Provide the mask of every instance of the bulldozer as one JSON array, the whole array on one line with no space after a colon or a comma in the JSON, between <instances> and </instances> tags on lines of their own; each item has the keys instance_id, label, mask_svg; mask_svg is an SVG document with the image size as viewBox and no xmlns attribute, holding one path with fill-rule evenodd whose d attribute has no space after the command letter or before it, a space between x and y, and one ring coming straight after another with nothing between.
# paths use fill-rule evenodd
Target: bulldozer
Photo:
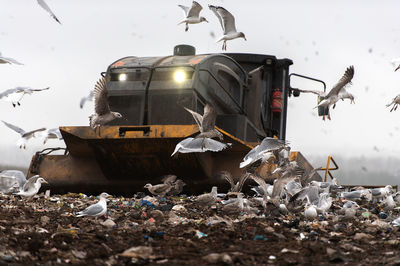
<instances>
[{"instance_id":1,"label":"bulldozer","mask_svg":"<svg viewBox=\"0 0 400 266\"><path fill-rule=\"evenodd\" d=\"M66 146L64 153L54 154L55 149L47 149L37 153L33 156L28 172L28 176L39 174L48 181L53 192L63 193L70 192L97 193L104 191L111 193L128 194L143 190L145 183L158 183L163 175L173 174L184 180L187 185L185 191L194 193L208 190L214 185L227 186L226 182L217 176L220 171L227 170L235 177L241 176L245 170L239 168L240 163L245 155L265 137L276 137L285 141L288 99L290 95L299 96L299 92L290 87L289 67L294 63L289 59L279 59L274 56L261 54L231 53L197 54L194 47L189 45L176 45L172 55L157 57L140 57L130 56L119 59L109 65L106 72L100 73L106 80L110 110L121 113L124 119L117 119L100 128L101 135L88 126L59 126ZM199 133L199 129L190 113L186 112L185 107L202 114L206 103L212 104L217 112L216 128L223 134L225 143L232 143L231 147L220 152L188 153L170 157L177 143L188 137L192 137ZM307 171L314 169L300 152L292 152L291 160L295 160Z\"/></svg>"}]
</instances>

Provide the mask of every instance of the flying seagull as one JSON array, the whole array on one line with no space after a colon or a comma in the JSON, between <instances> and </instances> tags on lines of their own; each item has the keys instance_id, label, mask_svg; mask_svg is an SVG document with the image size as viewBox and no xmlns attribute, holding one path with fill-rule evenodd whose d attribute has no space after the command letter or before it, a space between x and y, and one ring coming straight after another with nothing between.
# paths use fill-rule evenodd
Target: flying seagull
<instances>
[{"instance_id":1,"label":"flying seagull","mask_svg":"<svg viewBox=\"0 0 400 266\"><path fill-rule=\"evenodd\" d=\"M108 101L108 92L105 78L103 77L97 81L94 90L95 113L89 116L90 126L92 128L95 130L100 126L105 124L117 118L122 118L121 114L117 112L111 112Z\"/></svg>"},{"instance_id":2,"label":"flying seagull","mask_svg":"<svg viewBox=\"0 0 400 266\"><path fill-rule=\"evenodd\" d=\"M27 180L23 187L23 189L17 193L15 194L24 197L32 197L38 193L41 187L41 184L44 183L48 183L46 180L38 175L35 175Z\"/></svg>"},{"instance_id":3,"label":"flying seagull","mask_svg":"<svg viewBox=\"0 0 400 266\"><path fill-rule=\"evenodd\" d=\"M346 90L346 87L351 84L351 81L354 75L354 66L349 66L346 70L344 74L337 84L327 93L323 91L309 90L302 90L298 89L298 91L306 93L313 93L321 97L321 101L316 108L319 106L326 107L329 109L330 106L336 107L336 102L340 99L344 100L346 98L350 99L350 103L354 103L354 96ZM330 121L330 115L328 112L328 118ZM323 116L323 120L325 120L325 116Z\"/></svg>"},{"instance_id":4,"label":"flying seagull","mask_svg":"<svg viewBox=\"0 0 400 266\"><path fill-rule=\"evenodd\" d=\"M246 180L248 179L249 175L250 174L246 173L240 177L238 182L235 183L232 176L230 172L226 171L222 171L218 174L221 178L222 177L230 184L231 188L230 187L230 192L240 192Z\"/></svg>"},{"instance_id":5,"label":"flying seagull","mask_svg":"<svg viewBox=\"0 0 400 266\"><path fill-rule=\"evenodd\" d=\"M215 123L217 114L213 106L207 103L205 107L203 116L196 112L184 107L189 113L191 113L198 126L199 126L200 132L194 139L190 137L183 140L177 144L174 151L171 156L172 156L178 152L183 153L203 152L208 151L218 152L232 145L231 143L227 143L227 144L211 139L217 137L221 140L223 140L223 135L215 127Z\"/></svg>"},{"instance_id":6,"label":"flying seagull","mask_svg":"<svg viewBox=\"0 0 400 266\"><path fill-rule=\"evenodd\" d=\"M96 218L104 215L107 211L107 201L106 199L111 196L108 193L104 192L99 195L99 201L96 203L92 205L91 205L82 211L76 213L76 217L88 216L92 217L96 217Z\"/></svg>"},{"instance_id":7,"label":"flying seagull","mask_svg":"<svg viewBox=\"0 0 400 266\"><path fill-rule=\"evenodd\" d=\"M59 20L49 7L44 0L37 0L38 4L46 11L50 14L51 17L61 25L61 22Z\"/></svg>"},{"instance_id":8,"label":"flying seagull","mask_svg":"<svg viewBox=\"0 0 400 266\"><path fill-rule=\"evenodd\" d=\"M183 140L177 144L174 151L171 155L171 157L175 155L177 152L182 153L187 153L204 152L208 151L217 152L221 151L231 146L233 144L229 143L224 143L208 138L201 139L197 138L192 138L190 137Z\"/></svg>"},{"instance_id":9,"label":"flying seagull","mask_svg":"<svg viewBox=\"0 0 400 266\"><path fill-rule=\"evenodd\" d=\"M26 148L26 144L29 139L33 137L34 137L34 133L37 132L46 130L46 128L42 128L30 131L27 132L20 128L16 126L11 124L4 121L2 121L6 126L13 130L21 135L20 139L17 142L17 146L19 146L19 148Z\"/></svg>"},{"instance_id":10,"label":"flying seagull","mask_svg":"<svg viewBox=\"0 0 400 266\"><path fill-rule=\"evenodd\" d=\"M47 140L50 139L57 139L61 140L63 139L60 131L59 128L52 128L44 131L37 132L33 135L36 137L39 137L43 139L43 144L46 144Z\"/></svg>"},{"instance_id":11,"label":"flying seagull","mask_svg":"<svg viewBox=\"0 0 400 266\"><path fill-rule=\"evenodd\" d=\"M286 141L272 138L268 137L265 137L262 142L251 150L245 156L240 164L240 168L243 168L256 162L260 160L264 161L268 161L270 157L275 157L272 152L276 150L282 149L287 143Z\"/></svg>"},{"instance_id":12,"label":"flying seagull","mask_svg":"<svg viewBox=\"0 0 400 266\"><path fill-rule=\"evenodd\" d=\"M238 38L243 38L247 40L244 33L242 32L237 32L235 24L235 19L233 15L224 8L222 7L217 6L209 5L209 9L216 15L219 20L223 30L223 35L217 42L223 41L222 50L226 50L226 43L228 40L232 40Z\"/></svg>"},{"instance_id":13,"label":"flying seagull","mask_svg":"<svg viewBox=\"0 0 400 266\"><path fill-rule=\"evenodd\" d=\"M49 87L41 89L35 89L28 87L15 87L17 88L9 89L1 93L0 94L0 99L4 99L6 101L11 102L14 107L19 106L22 99L26 94L30 95L34 92L46 90L50 89L49 88Z\"/></svg>"},{"instance_id":14,"label":"flying seagull","mask_svg":"<svg viewBox=\"0 0 400 266\"><path fill-rule=\"evenodd\" d=\"M10 64L23 65L23 64L12 58L2 56L0 52L0 64Z\"/></svg>"},{"instance_id":15,"label":"flying seagull","mask_svg":"<svg viewBox=\"0 0 400 266\"><path fill-rule=\"evenodd\" d=\"M398 95L394 98L393 99L391 103L386 105L386 107L388 107L392 105L393 105L393 106L390 111L390 112L395 111L396 111L398 106L400 103L400 94Z\"/></svg>"},{"instance_id":16,"label":"flying seagull","mask_svg":"<svg viewBox=\"0 0 400 266\"><path fill-rule=\"evenodd\" d=\"M178 24L178 25L186 23L185 24L185 31L187 32L189 28L188 25L189 24L197 24L203 22L208 22L205 17L199 16L199 14L202 9L202 7L198 2L194 1L193 0L192 5L190 8L186 6L181 5L177 5L182 8L184 12L185 18L183 21Z\"/></svg>"},{"instance_id":17,"label":"flying seagull","mask_svg":"<svg viewBox=\"0 0 400 266\"><path fill-rule=\"evenodd\" d=\"M89 93L89 95L81 98L80 102L80 106L81 110L83 108L85 103L87 102L85 101L93 101L94 96L94 92L92 89Z\"/></svg>"}]
</instances>

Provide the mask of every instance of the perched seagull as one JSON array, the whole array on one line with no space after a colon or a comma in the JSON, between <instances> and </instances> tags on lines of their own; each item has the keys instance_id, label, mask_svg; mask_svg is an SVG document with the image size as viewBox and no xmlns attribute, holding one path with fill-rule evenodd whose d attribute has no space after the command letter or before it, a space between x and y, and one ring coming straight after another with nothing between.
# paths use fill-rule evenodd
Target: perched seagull
<instances>
[{"instance_id":1,"label":"perched seagull","mask_svg":"<svg viewBox=\"0 0 400 266\"><path fill-rule=\"evenodd\" d=\"M29 87L15 87L17 88L9 89L1 93L0 94L0 99L4 98L4 100L5 100L12 103L13 106L16 107L16 105L20 105L20 102L25 95L26 94L31 95L33 92L47 90L49 89L49 87L41 89L33 89Z\"/></svg>"},{"instance_id":2,"label":"perched seagull","mask_svg":"<svg viewBox=\"0 0 400 266\"><path fill-rule=\"evenodd\" d=\"M105 78L103 76L96 84L94 90L95 113L89 116L90 126L92 128L95 130L100 126L105 124L117 118L122 118L121 114L117 112L111 112L108 101L108 92Z\"/></svg>"},{"instance_id":3,"label":"perched seagull","mask_svg":"<svg viewBox=\"0 0 400 266\"><path fill-rule=\"evenodd\" d=\"M172 189L172 185L170 183L166 183L154 185L154 186L149 183L148 183L143 187L146 188L147 188L150 193L157 196L164 197Z\"/></svg>"},{"instance_id":4,"label":"perched seagull","mask_svg":"<svg viewBox=\"0 0 400 266\"><path fill-rule=\"evenodd\" d=\"M286 141L272 138L268 137L265 137L262 142L251 150L250 150L248 154L244 157L243 162L240 163L240 168L242 168L254 163L261 159L263 161L267 161L272 157L276 157L270 152L284 148L287 143Z\"/></svg>"},{"instance_id":5,"label":"perched seagull","mask_svg":"<svg viewBox=\"0 0 400 266\"><path fill-rule=\"evenodd\" d=\"M240 192L245 182L249 176L247 173L241 176L238 182L235 183L232 176L230 172L226 171L221 171L219 174L219 176L224 178L229 183L231 187L230 192Z\"/></svg>"},{"instance_id":6,"label":"perched seagull","mask_svg":"<svg viewBox=\"0 0 400 266\"><path fill-rule=\"evenodd\" d=\"M177 176L175 175L166 175L162 180L164 184L167 184L171 186L171 188L169 192L166 194L171 195L178 195L182 192L183 188L186 184L181 179L177 179Z\"/></svg>"},{"instance_id":7,"label":"perched seagull","mask_svg":"<svg viewBox=\"0 0 400 266\"><path fill-rule=\"evenodd\" d=\"M369 197L371 194L372 193L368 190L354 190L356 191L344 192L340 193L339 196L340 197L349 200L359 200L363 198L369 198Z\"/></svg>"},{"instance_id":8,"label":"perched seagull","mask_svg":"<svg viewBox=\"0 0 400 266\"><path fill-rule=\"evenodd\" d=\"M38 175L35 175L27 180L23 187L24 188L15 195L19 195L23 197L32 197L38 193L41 187L41 184L44 183L48 183L47 181Z\"/></svg>"},{"instance_id":9,"label":"perched seagull","mask_svg":"<svg viewBox=\"0 0 400 266\"><path fill-rule=\"evenodd\" d=\"M217 187L213 185L212 190L210 193L203 194L196 197L195 202L200 205L210 206L211 205L215 203L217 199Z\"/></svg>"},{"instance_id":10,"label":"perched seagull","mask_svg":"<svg viewBox=\"0 0 400 266\"><path fill-rule=\"evenodd\" d=\"M398 95L394 98L393 99L391 103L386 105L386 107L388 107L392 105L393 105L393 106L390 111L390 112L395 111L396 111L398 106L400 103L400 94Z\"/></svg>"},{"instance_id":11,"label":"perched seagull","mask_svg":"<svg viewBox=\"0 0 400 266\"><path fill-rule=\"evenodd\" d=\"M39 137L43 139L43 144L46 144L47 140L50 139L57 139L61 140L63 139L60 131L59 128L51 128L53 129L48 129L44 131L37 132L33 135L36 137Z\"/></svg>"},{"instance_id":12,"label":"perched seagull","mask_svg":"<svg viewBox=\"0 0 400 266\"><path fill-rule=\"evenodd\" d=\"M223 30L223 35L217 42L223 41L222 50L226 50L226 43L228 40L232 40L238 38L245 38L243 39L247 41L247 40L244 33L242 32L237 32L235 24L235 19L233 15L224 8L222 7L217 6L209 5L209 9L216 15L219 20Z\"/></svg>"},{"instance_id":13,"label":"perched seagull","mask_svg":"<svg viewBox=\"0 0 400 266\"><path fill-rule=\"evenodd\" d=\"M26 144L29 139L33 137L34 137L34 133L46 130L46 128L42 128L30 131L27 132L20 128L16 126L11 124L4 121L2 121L6 126L13 130L21 135L20 139L18 139L17 144L18 147L19 145L19 148L26 148Z\"/></svg>"},{"instance_id":14,"label":"perched seagull","mask_svg":"<svg viewBox=\"0 0 400 266\"><path fill-rule=\"evenodd\" d=\"M51 15L51 17L61 25L61 22L59 20L52 11L49 7L44 0L37 0L38 4L46 11Z\"/></svg>"},{"instance_id":15,"label":"perched seagull","mask_svg":"<svg viewBox=\"0 0 400 266\"><path fill-rule=\"evenodd\" d=\"M354 75L354 68L355 67L351 66L346 69L345 73L336 85L327 93L323 91L309 90L302 90L298 89L298 91L306 93L312 93L318 95L321 99L321 101L316 108L320 106L329 108L331 105L335 109L336 103L339 99L345 100L345 98L349 98L352 104L354 101L354 96L347 91L345 87L351 84L351 81ZM328 112L328 118L330 121L330 116ZM325 116L323 116L323 120L325 120Z\"/></svg>"},{"instance_id":16,"label":"perched seagull","mask_svg":"<svg viewBox=\"0 0 400 266\"><path fill-rule=\"evenodd\" d=\"M89 95L81 98L80 102L80 106L81 110L83 108L85 103L87 102L85 101L93 101L94 96L94 92L92 89L89 93Z\"/></svg>"},{"instance_id":17,"label":"perched seagull","mask_svg":"<svg viewBox=\"0 0 400 266\"><path fill-rule=\"evenodd\" d=\"M233 144L229 143L224 143L208 138L201 139L193 138L190 137L183 140L177 144L174 151L171 155L171 157L175 155L177 152L182 153L187 153L204 152L208 151L217 152L221 151L231 146Z\"/></svg>"},{"instance_id":18,"label":"perched seagull","mask_svg":"<svg viewBox=\"0 0 400 266\"><path fill-rule=\"evenodd\" d=\"M185 23L186 27L185 28L186 33L189 29L188 24L197 24L203 22L208 22L205 17L199 16L199 14L202 9L202 7L198 2L194 1L193 0L192 5L190 8L186 6L181 5L177 5L182 8L184 12L185 18L183 21L178 24L178 25L183 24Z\"/></svg>"},{"instance_id":19,"label":"perched seagull","mask_svg":"<svg viewBox=\"0 0 400 266\"><path fill-rule=\"evenodd\" d=\"M305 209L304 214L307 219L314 219L316 218L318 214L317 215L317 210L314 205L307 203Z\"/></svg>"},{"instance_id":20,"label":"perched seagull","mask_svg":"<svg viewBox=\"0 0 400 266\"><path fill-rule=\"evenodd\" d=\"M99 195L99 201L96 203L92 205L91 205L82 211L76 213L76 217L88 216L92 217L96 217L96 218L104 215L107 211L107 198L111 196L108 193L104 192Z\"/></svg>"},{"instance_id":21,"label":"perched seagull","mask_svg":"<svg viewBox=\"0 0 400 266\"><path fill-rule=\"evenodd\" d=\"M235 214L239 213L244 210L244 204L243 197L241 193L238 193L237 198L234 202L227 204L224 207L223 205L222 211L225 213L231 214Z\"/></svg>"},{"instance_id":22,"label":"perched seagull","mask_svg":"<svg viewBox=\"0 0 400 266\"><path fill-rule=\"evenodd\" d=\"M23 65L23 64L12 58L2 56L0 52L0 64L10 64Z\"/></svg>"},{"instance_id":23,"label":"perched seagull","mask_svg":"<svg viewBox=\"0 0 400 266\"><path fill-rule=\"evenodd\" d=\"M384 197L388 195L392 192L392 188L393 189L391 185L388 185L382 188L377 188L371 189L372 198L375 199L383 198Z\"/></svg>"}]
</instances>

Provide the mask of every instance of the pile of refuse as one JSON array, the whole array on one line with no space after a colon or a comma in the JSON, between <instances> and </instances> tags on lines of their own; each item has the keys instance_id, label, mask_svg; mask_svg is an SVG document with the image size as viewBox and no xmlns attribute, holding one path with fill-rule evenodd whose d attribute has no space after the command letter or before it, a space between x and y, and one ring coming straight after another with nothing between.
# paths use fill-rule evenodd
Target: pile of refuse
<instances>
[{"instance_id":1,"label":"pile of refuse","mask_svg":"<svg viewBox=\"0 0 400 266\"><path fill-rule=\"evenodd\" d=\"M245 196L240 193L217 194L215 202L207 206L200 199L205 196L166 196L161 198L138 193L131 198L119 197L108 198L106 216L96 218L90 217L76 217L76 213L97 202L98 197L72 193L61 195L51 195L50 190L36 195L31 199L22 199L18 196L5 194L0 197L1 206L0 231L0 264L31 264L35 263L48 265L67 264L116 265L133 263L179 265L193 262L205 264L237 264L256 265L269 263L280 264L353 263L362 262L370 264L374 263L395 264L400 263L400 256L398 252L400 235L396 221L399 211L399 207L388 208L381 201L362 196L354 201L347 200L342 196L333 199L330 208L314 217L307 217L304 208L295 212L287 212L273 204L267 203L265 207L235 208L225 207L241 198L246 206L258 196Z\"/></svg>"}]
</instances>

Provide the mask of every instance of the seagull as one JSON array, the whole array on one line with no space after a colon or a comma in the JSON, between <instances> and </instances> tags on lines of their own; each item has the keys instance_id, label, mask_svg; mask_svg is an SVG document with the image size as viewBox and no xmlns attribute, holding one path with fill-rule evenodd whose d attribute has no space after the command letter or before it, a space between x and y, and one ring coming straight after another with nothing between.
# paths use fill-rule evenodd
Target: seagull
<instances>
[{"instance_id":1,"label":"seagull","mask_svg":"<svg viewBox=\"0 0 400 266\"><path fill-rule=\"evenodd\" d=\"M340 193L339 196L340 197L349 200L358 200L369 196L371 192L368 190L354 190L356 191L344 192Z\"/></svg>"},{"instance_id":2,"label":"seagull","mask_svg":"<svg viewBox=\"0 0 400 266\"><path fill-rule=\"evenodd\" d=\"M215 109L211 104L207 103L204 108L204 113L202 117L199 113L198 113L191 110L185 107L183 108L186 110L190 113L191 113L198 126L200 130L200 134L197 135L196 138L213 138L217 137L218 138L222 141L223 140L223 136L215 127L215 123L217 116L216 110Z\"/></svg>"},{"instance_id":3,"label":"seagull","mask_svg":"<svg viewBox=\"0 0 400 266\"><path fill-rule=\"evenodd\" d=\"M372 198L376 199L385 197L386 196L390 194L392 190L392 186L390 185L388 185L382 188L377 188L371 189Z\"/></svg>"},{"instance_id":4,"label":"seagull","mask_svg":"<svg viewBox=\"0 0 400 266\"><path fill-rule=\"evenodd\" d=\"M187 32L189 28L188 25L189 24L197 24L203 22L208 22L205 17L200 17L199 14L202 9L202 7L198 2L194 1L193 0L192 5L190 8L186 6L181 5L177 5L182 8L184 12L185 18L183 21L178 24L178 25L186 23L185 24L185 31Z\"/></svg>"},{"instance_id":5,"label":"seagull","mask_svg":"<svg viewBox=\"0 0 400 266\"><path fill-rule=\"evenodd\" d=\"M262 142L251 150L250 150L248 154L246 154L243 160L244 161L240 163L240 168L243 168L258 161L258 160L262 159L262 161L267 161L272 157L276 157L270 152L284 148L287 143L286 141L272 138L268 137L265 137Z\"/></svg>"},{"instance_id":6,"label":"seagull","mask_svg":"<svg viewBox=\"0 0 400 266\"><path fill-rule=\"evenodd\" d=\"M183 188L186 184L181 179L177 179L177 176L175 175L166 175L162 180L164 184L167 184L171 186L171 188L169 192L166 194L171 195L178 195L182 192Z\"/></svg>"},{"instance_id":7,"label":"seagull","mask_svg":"<svg viewBox=\"0 0 400 266\"><path fill-rule=\"evenodd\" d=\"M207 152L206 151L218 152L223 150L231 146L233 144L229 143L224 143L208 138L201 139L193 138L190 137L183 140L177 144L174 151L171 155L171 157L174 156L177 152L182 153Z\"/></svg>"},{"instance_id":8,"label":"seagull","mask_svg":"<svg viewBox=\"0 0 400 266\"><path fill-rule=\"evenodd\" d=\"M236 214L241 212L242 210L243 212L244 206L243 197L241 193L238 193L237 198L234 202L227 204L224 207L223 205L222 212L224 212L230 214Z\"/></svg>"},{"instance_id":9,"label":"seagull","mask_svg":"<svg viewBox=\"0 0 400 266\"><path fill-rule=\"evenodd\" d=\"M122 118L121 114L117 112L111 112L108 101L108 92L105 78L103 76L96 84L94 90L95 113L89 116L90 127L95 130L100 126L105 124L117 118Z\"/></svg>"},{"instance_id":10,"label":"seagull","mask_svg":"<svg viewBox=\"0 0 400 266\"><path fill-rule=\"evenodd\" d=\"M94 97L94 92L92 89L89 93L89 95L81 98L80 102L80 106L81 110L83 108L85 103L87 102L85 101L92 101Z\"/></svg>"},{"instance_id":11,"label":"seagull","mask_svg":"<svg viewBox=\"0 0 400 266\"><path fill-rule=\"evenodd\" d=\"M317 215L317 210L314 205L313 205L309 203L307 203L305 209L304 214L307 219L312 219L316 218L318 214Z\"/></svg>"},{"instance_id":12,"label":"seagull","mask_svg":"<svg viewBox=\"0 0 400 266\"><path fill-rule=\"evenodd\" d=\"M147 188L150 193L157 196L163 197L172 189L172 185L170 183L166 183L154 185L154 186L149 183L148 183L143 187L146 188Z\"/></svg>"},{"instance_id":13,"label":"seagull","mask_svg":"<svg viewBox=\"0 0 400 266\"><path fill-rule=\"evenodd\" d=\"M354 68L355 67L351 66L346 69L345 73L336 85L327 93L323 91L309 90L304 90L298 89L299 92L312 93L318 95L321 99L321 101L316 108L320 106L329 108L331 105L335 109L336 103L339 99L345 100L343 99L348 98L351 100L351 103L354 102L354 96L347 91L345 87L351 84L351 81L354 75ZM330 116L328 112L328 118L330 121ZM325 120L325 116L323 116L323 120Z\"/></svg>"},{"instance_id":14,"label":"seagull","mask_svg":"<svg viewBox=\"0 0 400 266\"><path fill-rule=\"evenodd\" d=\"M11 124L4 121L2 121L6 126L13 130L21 135L20 139L18 139L17 143L17 147L18 145L20 149L22 148L26 149L26 144L29 139L33 137L34 137L34 133L46 130L46 128L42 128L30 131L27 132L20 128L16 126Z\"/></svg>"},{"instance_id":15,"label":"seagull","mask_svg":"<svg viewBox=\"0 0 400 266\"><path fill-rule=\"evenodd\" d=\"M81 217L85 216L96 217L96 218L104 215L107 211L107 198L111 196L108 193L104 192L99 195L99 201L96 203L92 205L91 205L82 211L76 213L76 217Z\"/></svg>"},{"instance_id":16,"label":"seagull","mask_svg":"<svg viewBox=\"0 0 400 266\"><path fill-rule=\"evenodd\" d=\"M392 105L393 105L393 106L390 111L390 112L395 111L396 111L398 106L400 103L400 94L398 95L394 98L393 99L391 103L386 105L386 107L388 107Z\"/></svg>"},{"instance_id":17,"label":"seagull","mask_svg":"<svg viewBox=\"0 0 400 266\"><path fill-rule=\"evenodd\" d=\"M22 171L16 170L5 170L1 172L0 171L0 176L1 178L6 177L11 178L17 181L17 184L19 188L19 190L22 190L25 183L26 183L26 179L25 175Z\"/></svg>"},{"instance_id":18,"label":"seagull","mask_svg":"<svg viewBox=\"0 0 400 266\"><path fill-rule=\"evenodd\" d=\"M397 218L391 222L392 225L396 227L400 226L400 217Z\"/></svg>"},{"instance_id":19,"label":"seagull","mask_svg":"<svg viewBox=\"0 0 400 266\"><path fill-rule=\"evenodd\" d=\"M10 64L23 65L23 64L12 58L2 56L1 52L0 54L0 64Z\"/></svg>"},{"instance_id":20,"label":"seagull","mask_svg":"<svg viewBox=\"0 0 400 266\"><path fill-rule=\"evenodd\" d=\"M238 182L235 184L232 176L230 172L226 171L222 171L218 174L221 178L222 177L227 181L228 181L231 187L230 192L240 192L245 182L249 176L247 173L241 176Z\"/></svg>"},{"instance_id":21,"label":"seagull","mask_svg":"<svg viewBox=\"0 0 400 266\"><path fill-rule=\"evenodd\" d=\"M37 0L38 4L46 11L51 15L51 17L61 25L61 22L59 20L52 11L49 7L44 0Z\"/></svg>"},{"instance_id":22,"label":"seagull","mask_svg":"<svg viewBox=\"0 0 400 266\"><path fill-rule=\"evenodd\" d=\"M213 186L211 192L209 193L203 194L196 197L195 202L200 205L210 206L211 205L215 203L217 199L217 187L215 186Z\"/></svg>"},{"instance_id":23,"label":"seagull","mask_svg":"<svg viewBox=\"0 0 400 266\"><path fill-rule=\"evenodd\" d=\"M226 43L228 40L232 40L238 38L242 38L247 41L247 40L244 33L242 32L237 32L235 24L235 19L233 15L224 8L222 7L217 6L209 5L209 9L216 15L219 20L223 30L223 35L217 42L223 41L222 50L226 50Z\"/></svg>"},{"instance_id":24,"label":"seagull","mask_svg":"<svg viewBox=\"0 0 400 266\"><path fill-rule=\"evenodd\" d=\"M25 95L26 94L27 94L31 95L33 92L38 91L48 90L50 88L49 87L41 89L35 89L28 87L15 87L17 88L9 89L1 93L0 94L0 99L5 98L3 99L12 103L13 107L16 107L16 105L20 105L20 102Z\"/></svg>"},{"instance_id":25,"label":"seagull","mask_svg":"<svg viewBox=\"0 0 400 266\"><path fill-rule=\"evenodd\" d=\"M39 137L43 139L43 144L46 144L47 140L50 139L57 139L61 140L63 139L60 131L59 128L52 128L44 131L37 132L33 135L36 137Z\"/></svg>"},{"instance_id":26,"label":"seagull","mask_svg":"<svg viewBox=\"0 0 400 266\"><path fill-rule=\"evenodd\" d=\"M46 180L38 175L35 175L27 180L23 187L23 189L17 193L15 194L24 197L32 197L38 193L41 187L41 184L44 183L48 183Z\"/></svg>"}]
</instances>

